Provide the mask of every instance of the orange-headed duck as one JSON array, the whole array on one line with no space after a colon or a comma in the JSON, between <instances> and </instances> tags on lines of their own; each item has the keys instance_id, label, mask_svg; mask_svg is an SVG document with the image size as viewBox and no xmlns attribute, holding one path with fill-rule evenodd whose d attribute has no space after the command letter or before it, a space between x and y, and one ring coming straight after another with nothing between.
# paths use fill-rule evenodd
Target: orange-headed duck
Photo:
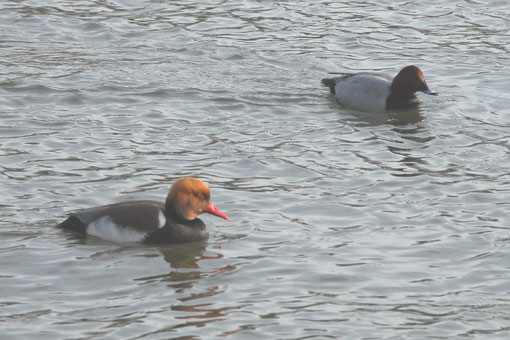
<instances>
[{"instance_id":1,"label":"orange-headed duck","mask_svg":"<svg viewBox=\"0 0 510 340\"><path fill-rule=\"evenodd\" d=\"M195 178L183 178L172 184L165 203L147 200L123 202L109 205L91 208L71 213L68 218L57 226L58 227L96 236L105 240L116 242L176 243L185 243L208 239L208 232L206 226L197 216L203 213L213 214L228 220L227 216L218 209L210 200L210 190L205 183Z\"/></svg>"},{"instance_id":2,"label":"orange-headed duck","mask_svg":"<svg viewBox=\"0 0 510 340\"><path fill-rule=\"evenodd\" d=\"M339 77L322 79L322 83L330 88L331 92L340 103L353 108L365 111L383 111L389 109L395 109L413 106L417 105L418 101L415 95L416 91L420 91L430 95L437 95L437 93L429 88L425 80L423 73L418 67L412 65L405 67L392 79L386 75L377 73L365 72L350 74L343 74Z\"/></svg>"}]
</instances>

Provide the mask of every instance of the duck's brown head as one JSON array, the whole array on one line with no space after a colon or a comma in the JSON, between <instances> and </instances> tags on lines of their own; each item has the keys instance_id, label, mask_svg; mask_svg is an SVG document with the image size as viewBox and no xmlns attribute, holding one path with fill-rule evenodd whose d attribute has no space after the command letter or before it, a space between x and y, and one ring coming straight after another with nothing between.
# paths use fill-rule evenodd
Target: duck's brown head
<instances>
[{"instance_id":1,"label":"duck's brown head","mask_svg":"<svg viewBox=\"0 0 510 340\"><path fill-rule=\"evenodd\" d=\"M431 90L428 86L425 80L423 72L417 66L411 65L403 68L395 77L392 82L391 90L393 94L398 95L404 96L413 95L415 92L420 91L430 95L437 95L437 92Z\"/></svg>"}]
</instances>

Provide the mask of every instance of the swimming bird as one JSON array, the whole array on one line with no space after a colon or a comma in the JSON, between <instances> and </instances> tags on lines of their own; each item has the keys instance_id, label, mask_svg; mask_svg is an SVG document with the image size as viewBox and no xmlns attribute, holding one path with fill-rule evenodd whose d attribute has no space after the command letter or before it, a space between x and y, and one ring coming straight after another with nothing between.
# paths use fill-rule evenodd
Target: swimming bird
<instances>
[{"instance_id":1,"label":"swimming bird","mask_svg":"<svg viewBox=\"0 0 510 340\"><path fill-rule=\"evenodd\" d=\"M205 223L196 217L203 213L207 213L221 217L228 221L228 216L221 212L210 200L210 190L204 182L195 178L188 177L177 180L171 187L164 203L150 200L129 201L86 209L71 213L67 219L56 227L77 231L86 234L96 236L105 240L116 242L176 243L184 243L208 239L208 233Z\"/></svg>"},{"instance_id":2,"label":"swimming bird","mask_svg":"<svg viewBox=\"0 0 510 340\"><path fill-rule=\"evenodd\" d=\"M351 74L342 74L342 76L322 79L322 83L330 88L331 93L334 94L338 102L347 106L364 111L382 111L390 109L396 109L418 105L418 100L415 94L418 90L430 95L437 95L437 92L431 90L426 83L423 73L417 66L411 65L403 68L393 79L385 74L366 72Z\"/></svg>"}]
</instances>

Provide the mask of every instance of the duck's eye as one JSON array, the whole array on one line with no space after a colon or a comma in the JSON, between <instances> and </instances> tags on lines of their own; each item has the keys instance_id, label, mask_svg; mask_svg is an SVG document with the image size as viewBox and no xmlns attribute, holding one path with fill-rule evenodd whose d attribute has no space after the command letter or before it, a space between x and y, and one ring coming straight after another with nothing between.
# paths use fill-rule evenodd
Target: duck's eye
<instances>
[{"instance_id":1,"label":"duck's eye","mask_svg":"<svg viewBox=\"0 0 510 340\"><path fill-rule=\"evenodd\" d=\"M196 197L198 199L203 200L207 200L209 199L209 195L205 194L193 193L194 197Z\"/></svg>"}]
</instances>

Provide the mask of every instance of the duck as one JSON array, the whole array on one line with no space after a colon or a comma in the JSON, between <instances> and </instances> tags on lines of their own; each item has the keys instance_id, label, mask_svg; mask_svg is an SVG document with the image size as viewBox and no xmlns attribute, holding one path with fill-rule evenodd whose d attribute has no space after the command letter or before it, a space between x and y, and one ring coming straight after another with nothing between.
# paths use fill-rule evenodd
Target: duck
<instances>
[{"instance_id":1,"label":"duck","mask_svg":"<svg viewBox=\"0 0 510 340\"><path fill-rule=\"evenodd\" d=\"M351 74L345 73L338 77L322 79L322 83L329 88L331 93L334 94L338 102L352 108L364 111L382 111L416 106L419 103L415 93L419 91L431 95L438 95L438 93L430 89L425 80L424 75L420 68L414 65L405 66L393 79L385 74L369 72L363 72Z\"/></svg>"},{"instance_id":2,"label":"duck","mask_svg":"<svg viewBox=\"0 0 510 340\"><path fill-rule=\"evenodd\" d=\"M206 225L198 216L203 213L207 213L229 220L228 216L219 210L210 200L210 190L206 183L196 178L186 177L178 180L172 185L164 202L148 200L127 201L80 210L69 214L66 220L57 225L57 228L75 231L83 234L95 236L107 241L116 242L139 242L156 244L185 243L206 240L209 235Z\"/></svg>"}]
</instances>

